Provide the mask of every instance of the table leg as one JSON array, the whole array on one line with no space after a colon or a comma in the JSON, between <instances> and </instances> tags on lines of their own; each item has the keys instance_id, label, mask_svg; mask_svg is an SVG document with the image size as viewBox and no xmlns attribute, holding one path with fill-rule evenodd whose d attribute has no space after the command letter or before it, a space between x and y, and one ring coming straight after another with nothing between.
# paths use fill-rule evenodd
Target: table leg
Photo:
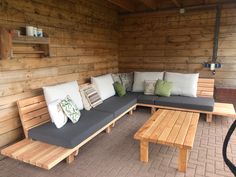
<instances>
[{"instance_id":1,"label":"table leg","mask_svg":"<svg viewBox=\"0 0 236 177\"><path fill-rule=\"evenodd\" d=\"M212 119L213 115L211 114L206 114L206 121L209 123L213 122L212 121Z\"/></svg>"},{"instance_id":2,"label":"table leg","mask_svg":"<svg viewBox=\"0 0 236 177\"><path fill-rule=\"evenodd\" d=\"M151 109L151 114L154 114L156 110L155 106L154 108L153 106Z\"/></svg>"},{"instance_id":3,"label":"table leg","mask_svg":"<svg viewBox=\"0 0 236 177\"><path fill-rule=\"evenodd\" d=\"M149 143L146 141L140 141L140 160L143 162L148 162L148 155Z\"/></svg>"},{"instance_id":4,"label":"table leg","mask_svg":"<svg viewBox=\"0 0 236 177\"><path fill-rule=\"evenodd\" d=\"M188 150L186 149L180 148L179 151L179 157L178 168L180 172L186 172L187 166L188 154Z\"/></svg>"}]
</instances>

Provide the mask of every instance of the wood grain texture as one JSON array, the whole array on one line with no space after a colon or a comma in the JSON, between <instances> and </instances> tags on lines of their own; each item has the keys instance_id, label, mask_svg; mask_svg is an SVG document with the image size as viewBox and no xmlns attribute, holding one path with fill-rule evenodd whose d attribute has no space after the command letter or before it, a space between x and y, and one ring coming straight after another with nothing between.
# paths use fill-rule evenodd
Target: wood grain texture
<instances>
[{"instance_id":1,"label":"wood grain texture","mask_svg":"<svg viewBox=\"0 0 236 177\"><path fill-rule=\"evenodd\" d=\"M145 141L159 144L163 144L180 148L191 149L193 146L193 144L196 132L198 122L199 118L199 113L171 110L160 109L154 113L147 122L145 122L143 126L135 133L134 138L141 141Z\"/></svg>"},{"instance_id":2,"label":"wood grain texture","mask_svg":"<svg viewBox=\"0 0 236 177\"><path fill-rule=\"evenodd\" d=\"M120 17L121 31L119 46L119 68L120 72L133 71L160 71L185 72L189 73L194 72L199 72L201 78L215 78L215 86L221 88L236 88L236 73L235 50L236 32L235 28L236 10L233 6L232 8L223 8L222 12L221 25L219 37L219 44L218 61L222 63L222 68L216 71L216 75L214 77L208 69L203 67L203 63L211 60L212 55L215 17L215 9L201 10L190 10L182 15L177 12L160 12L144 13L123 15Z\"/></svg>"},{"instance_id":3,"label":"wood grain texture","mask_svg":"<svg viewBox=\"0 0 236 177\"><path fill-rule=\"evenodd\" d=\"M22 0L20 3L16 0L12 0L6 4L0 11L0 26L11 29L17 29L26 25L30 25L37 26L47 33L50 39L50 57L44 58L40 58L41 53L36 52L38 45L33 46L28 44L18 44L16 40L14 41L13 48L15 52L14 57L10 60L0 60L0 128L0 147L13 142L22 136L22 130L16 103L16 101L26 98L41 95L43 86L56 84L74 80L77 80L80 84L89 81L89 77L118 71L118 19L118 15L114 8L105 0L98 1L94 0L62 1L48 0L49 1L37 0ZM29 129L35 122L28 121ZM22 110L25 115L30 109L29 105L28 110ZM28 51L26 54L20 51ZM8 56L10 54L4 53Z\"/></svg>"},{"instance_id":4,"label":"wood grain texture","mask_svg":"<svg viewBox=\"0 0 236 177\"><path fill-rule=\"evenodd\" d=\"M71 163L74 159L75 153L73 149L68 149L61 147L41 142L28 139L24 139L24 140L18 142L2 150L1 153L6 156L37 166L48 170L50 169L60 162L64 159L66 158L67 163Z\"/></svg>"},{"instance_id":5,"label":"wood grain texture","mask_svg":"<svg viewBox=\"0 0 236 177\"><path fill-rule=\"evenodd\" d=\"M170 110L160 109L154 113L134 135L134 138L140 141L140 160L143 162L148 162L148 146L149 142L171 146L179 148L179 158L178 167L179 171L184 172L186 171L188 154L188 150L193 148L193 144L195 137L196 132L199 118L199 113Z\"/></svg>"}]
</instances>

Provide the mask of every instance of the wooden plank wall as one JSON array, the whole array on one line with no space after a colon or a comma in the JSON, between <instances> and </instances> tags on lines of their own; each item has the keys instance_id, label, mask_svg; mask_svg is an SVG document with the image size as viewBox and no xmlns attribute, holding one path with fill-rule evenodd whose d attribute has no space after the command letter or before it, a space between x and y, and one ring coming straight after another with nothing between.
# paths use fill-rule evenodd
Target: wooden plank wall
<instances>
[{"instance_id":1,"label":"wooden plank wall","mask_svg":"<svg viewBox=\"0 0 236 177\"><path fill-rule=\"evenodd\" d=\"M120 72L141 70L148 71L161 71L194 72L200 72L200 77L215 77L216 81L216 87L221 88L236 88L236 5L231 5L230 9L223 9L222 12L220 36L219 45L219 61L223 64L223 68L216 72L216 76L212 76L211 72L207 69L203 68L202 63L211 60L212 55L215 19L215 9L201 10L186 10L186 13L182 15L176 12L166 12L160 13L155 12L151 13L144 13L132 15L122 15L120 18L120 31L121 29L119 48L119 66Z\"/></svg>"},{"instance_id":2,"label":"wooden plank wall","mask_svg":"<svg viewBox=\"0 0 236 177\"><path fill-rule=\"evenodd\" d=\"M0 4L0 27L16 28L28 25L34 25L39 27L46 31L50 38L51 42L50 48L51 50L51 58L38 58L36 54L28 55L20 55L10 60L0 60L0 147L13 142L22 135L22 130L16 104L16 100L36 95L43 93L40 87L73 80L77 80L80 84L86 82L90 76L100 75L106 73L118 71L118 23L118 13L104 0L66 0L62 1L54 0L21 0L20 2L17 0L2 0Z\"/></svg>"}]
</instances>

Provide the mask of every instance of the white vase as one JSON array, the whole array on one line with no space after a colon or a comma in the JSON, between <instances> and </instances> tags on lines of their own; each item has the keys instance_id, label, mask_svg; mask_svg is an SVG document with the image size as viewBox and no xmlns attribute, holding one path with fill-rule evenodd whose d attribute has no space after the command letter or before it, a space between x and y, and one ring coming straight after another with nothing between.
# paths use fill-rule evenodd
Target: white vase
<instances>
[{"instance_id":1,"label":"white vase","mask_svg":"<svg viewBox=\"0 0 236 177\"><path fill-rule=\"evenodd\" d=\"M29 36L34 36L34 27L32 26L26 26L26 35Z\"/></svg>"}]
</instances>

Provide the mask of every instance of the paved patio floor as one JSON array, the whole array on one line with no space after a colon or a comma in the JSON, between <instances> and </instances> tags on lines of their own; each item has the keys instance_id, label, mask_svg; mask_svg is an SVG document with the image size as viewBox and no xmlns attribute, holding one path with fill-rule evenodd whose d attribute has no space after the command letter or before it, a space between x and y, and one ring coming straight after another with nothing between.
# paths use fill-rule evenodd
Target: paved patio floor
<instances>
[{"instance_id":1,"label":"paved patio floor","mask_svg":"<svg viewBox=\"0 0 236 177\"><path fill-rule=\"evenodd\" d=\"M214 118L211 124L206 123L204 116L201 116L198 126L196 138L194 143L194 147L190 152L188 164L188 168L186 173L180 173L177 169L178 153L177 149L160 145L150 144L149 163L145 164L139 161L139 143L132 138L134 134L142 125L150 115L150 109L138 108L132 116L128 115L124 116L116 125L110 134L102 133L81 148L80 152L75 161L69 165L64 162L62 162L51 170L47 171L36 167L7 158L0 161L0 176L3 177L73 177L192 177L190 176L199 177L205 176L210 177L228 177L233 176L223 161L222 154L222 146L224 138L229 127L233 121L233 119L218 117ZM228 155L234 162L236 165L236 131L231 140L228 151Z\"/></svg>"}]
</instances>

